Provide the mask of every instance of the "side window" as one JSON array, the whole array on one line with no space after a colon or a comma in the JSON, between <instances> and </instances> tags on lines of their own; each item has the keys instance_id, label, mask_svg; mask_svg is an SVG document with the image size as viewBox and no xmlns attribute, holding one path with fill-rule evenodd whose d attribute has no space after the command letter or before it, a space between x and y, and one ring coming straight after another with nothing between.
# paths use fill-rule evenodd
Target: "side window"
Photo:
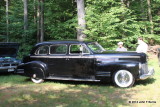
<instances>
[{"instance_id":1,"label":"side window","mask_svg":"<svg viewBox=\"0 0 160 107\"><path fill-rule=\"evenodd\" d=\"M89 49L86 49L84 46L83 48L83 52L84 54L88 54L91 53L87 50Z\"/></svg>"},{"instance_id":2,"label":"side window","mask_svg":"<svg viewBox=\"0 0 160 107\"><path fill-rule=\"evenodd\" d=\"M83 45L77 44L72 44L74 45L70 45L70 54L77 54L84 53L89 54L89 52Z\"/></svg>"},{"instance_id":3,"label":"side window","mask_svg":"<svg viewBox=\"0 0 160 107\"><path fill-rule=\"evenodd\" d=\"M50 54L66 54L67 52L67 45L52 45L50 48Z\"/></svg>"},{"instance_id":4,"label":"side window","mask_svg":"<svg viewBox=\"0 0 160 107\"><path fill-rule=\"evenodd\" d=\"M40 46L36 52L37 55L47 55L49 52L49 47L47 46L41 46L41 48Z\"/></svg>"}]
</instances>

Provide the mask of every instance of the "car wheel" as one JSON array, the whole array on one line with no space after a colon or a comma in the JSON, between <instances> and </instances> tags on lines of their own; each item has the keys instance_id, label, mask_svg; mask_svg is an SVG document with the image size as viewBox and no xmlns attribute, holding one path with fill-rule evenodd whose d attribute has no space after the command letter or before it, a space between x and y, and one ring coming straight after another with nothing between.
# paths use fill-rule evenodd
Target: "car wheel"
<instances>
[{"instance_id":1,"label":"car wheel","mask_svg":"<svg viewBox=\"0 0 160 107\"><path fill-rule=\"evenodd\" d=\"M44 82L44 79L36 78L31 78L31 79L33 82L38 84Z\"/></svg>"},{"instance_id":2,"label":"car wheel","mask_svg":"<svg viewBox=\"0 0 160 107\"><path fill-rule=\"evenodd\" d=\"M130 71L124 70L120 70L116 72L113 76L113 81L116 86L123 88L125 88L133 86L134 82L135 82L135 78L133 77L132 73L128 72Z\"/></svg>"}]
</instances>

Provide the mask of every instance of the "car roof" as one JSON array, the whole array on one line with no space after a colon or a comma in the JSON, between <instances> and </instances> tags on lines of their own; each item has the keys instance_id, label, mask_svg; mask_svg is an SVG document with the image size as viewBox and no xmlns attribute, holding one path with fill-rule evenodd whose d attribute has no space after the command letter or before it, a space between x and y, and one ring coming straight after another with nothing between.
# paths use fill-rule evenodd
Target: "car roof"
<instances>
[{"instance_id":1,"label":"car roof","mask_svg":"<svg viewBox=\"0 0 160 107\"><path fill-rule=\"evenodd\" d=\"M93 42L94 41L85 41L71 40L62 40L58 41L48 41L37 43L36 46L42 45L46 45L59 44L72 44L85 43L85 44Z\"/></svg>"}]
</instances>

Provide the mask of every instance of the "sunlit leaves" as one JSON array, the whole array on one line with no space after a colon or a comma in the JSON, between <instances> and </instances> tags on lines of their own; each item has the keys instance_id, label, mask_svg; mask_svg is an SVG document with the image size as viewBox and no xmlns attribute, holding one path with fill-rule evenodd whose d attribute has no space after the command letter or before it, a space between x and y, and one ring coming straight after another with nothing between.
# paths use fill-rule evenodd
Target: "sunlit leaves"
<instances>
[{"instance_id":1,"label":"sunlit leaves","mask_svg":"<svg viewBox=\"0 0 160 107\"><path fill-rule=\"evenodd\" d=\"M89 38L97 41L102 42L103 45L108 46L105 48L112 49L116 45L118 41L128 42L126 41L132 42L133 39L130 39L131 37L134 38L133 36L138 35L140 34L140 30L141 26L136 20L136 18L135 16L131 16L132 12L132 11L121 5L117 3L113 2L114 3L106 2L108 4L108 7L107 7L103 5L96 5L98 4L102 2L103 1L94 1L98 3L93 5L89 4L88 7L86 9L87 30L86 29L85 33L88 34ZM134 46L136 45L131 45L127 44L129 48ZM99 8L103 8L103 10L104 11L100 12ZM112 6L109 6L109 4L114 4L112 8Z\"/></svg>"}]
</instances>

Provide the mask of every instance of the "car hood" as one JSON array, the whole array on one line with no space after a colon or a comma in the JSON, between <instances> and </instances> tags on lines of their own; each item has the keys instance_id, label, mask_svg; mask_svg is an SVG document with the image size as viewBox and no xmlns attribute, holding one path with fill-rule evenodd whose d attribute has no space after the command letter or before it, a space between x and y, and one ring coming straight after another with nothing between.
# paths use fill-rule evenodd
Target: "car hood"
<instances>
[{"instance_id":1,"label":"car hood","mask_svg":"<svg viewBox=\"0 0 160 107\"><path fill-rule=\"evenodd\" d=\"M118 51L104 51L100 53L96 53L94 54L104 55L108 54L108 55L112 54L110 55L118 55L127 56L125 55L129 56L127 55L132 56L137 56L145 54L143 53L138 53L134 51L126 51L122 52Z\"/></svg>"},{"instance_id":2,"label":"car hood","mask_svg":"<svg viewBox=\"0 0 160 107\"><path fill-rule=\"evenodd\" d=\"M0 58L11 57L15 58L17 55L19 47L19 43L0 43Z\"/></svg>"},{"instance_id":3,"label":"car hood","mask_svg":"<svg viewBox=\"0 0 160 107\"><path fill-rule=\"evenodd\" d=\"M135 58L133 59L137 58L137 62L138 60L142 62L146 62L147 60L146 54L144 53L140 53L128 51L124 52L112 51L105 51L101 53L95 53L94 52L95 56L100 56L105 58L106 57L111 57L109 58L114 57L119 58L123 60L134 60L131 58Z\"/></svg>"}]
</instances>

